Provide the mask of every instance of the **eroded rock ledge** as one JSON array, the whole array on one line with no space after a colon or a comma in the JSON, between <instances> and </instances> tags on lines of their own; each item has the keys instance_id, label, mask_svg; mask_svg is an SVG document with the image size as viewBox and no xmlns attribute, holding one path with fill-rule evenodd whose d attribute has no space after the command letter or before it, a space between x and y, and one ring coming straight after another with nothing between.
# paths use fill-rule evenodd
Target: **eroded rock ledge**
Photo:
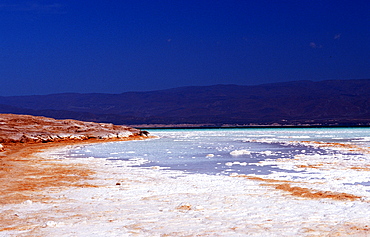
<instances>
[{"instance_id":1,"label":"eroded rock ledge","mask_svg":"<svg viewBox=\"0 0 370 237\"><path fill-rule=\"evenodd\" d=\"M58 120L50 118L26 115L4 114L0 114L0 143L35 143L73 140L102 139L117 139L138 136L148 136L147 132L125 126L104 123L84 122L70 119L64 120ZM0 144L0 151L5 148Z\"/></svg>"}]
</instances>

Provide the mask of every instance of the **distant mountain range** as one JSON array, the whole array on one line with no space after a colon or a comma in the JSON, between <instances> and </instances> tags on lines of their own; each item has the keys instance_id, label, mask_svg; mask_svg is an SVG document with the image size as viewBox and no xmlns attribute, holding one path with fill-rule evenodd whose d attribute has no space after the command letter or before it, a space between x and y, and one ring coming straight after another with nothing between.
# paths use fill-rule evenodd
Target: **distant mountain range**
<instances>
[{"instance_id":1,"label":"distant mountain range","mask_svg":"<svg viewBox=\"0 0 370 237\"><path fill-rule=\"evenodd\" d=\"M365 80L332 80L316 82L310 81L301 81L267 84L252 86L230 85L195 86L145 92L128 92L120 94L104 94L94 93L86 94L70 93L43 95L0 97L0 113L8 113L38 115L61 119L69 118L87 121L102 122L108 122L143 127L145 123L154 126L168 125L173 126L222 126L295 125L341 125L345 126L360 125L370 125L370 79Z\"/></svg>"}]
</instances>

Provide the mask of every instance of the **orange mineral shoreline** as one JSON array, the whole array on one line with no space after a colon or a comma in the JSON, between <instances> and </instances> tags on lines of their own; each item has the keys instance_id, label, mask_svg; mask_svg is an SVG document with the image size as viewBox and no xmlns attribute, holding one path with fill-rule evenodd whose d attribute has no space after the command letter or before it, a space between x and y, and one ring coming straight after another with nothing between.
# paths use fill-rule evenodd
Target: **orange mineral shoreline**
<instances>
[{"instance_id":1,"label":"orange mineral shoreline","mask_svg":"<svg viewBox=\"0 0 370 237\"><path fill-rule=\"evenodd\" d=\"M244 176L249 179L253 180L266 182L266 184L262 184L260 185L267 186L271 186L278 190L281 190L287 192L291 195L297 197L305 198L310 199L316 199L329 198L335 200L348 201L352 201L357 200L361 198L360 196L352 195L353 194L335 192L327 191L323 191L305 188L290 185L295 182L292 182L281 180L266 179L258 177L252 176Z\"/></svg>"},{"instance_id":2,"label":"orange mineral shoreline","mask_svg":"<svg viewBox=\"0 0 370 237\"><path fill-rule=\"evenodd\" d=\"M37 192L47 188L55 189L59 189L68 187L90 185L83 181L89 180L94 172L87 167L76 164L61 164L52 159L52 161L38 156L35 154L48 150L63 147L70 145L79 145L108 142L135 140L142 140L150 137L133 136L132 137L122 138L100 139L76 140L67 140L45 143L12 143L4 144L5 151L0 153L0 178L1 182L0 191L0 205L21 203L30 199L42 202L47 201L49 197L41 195Z\"/></svg>"}]
</instances>

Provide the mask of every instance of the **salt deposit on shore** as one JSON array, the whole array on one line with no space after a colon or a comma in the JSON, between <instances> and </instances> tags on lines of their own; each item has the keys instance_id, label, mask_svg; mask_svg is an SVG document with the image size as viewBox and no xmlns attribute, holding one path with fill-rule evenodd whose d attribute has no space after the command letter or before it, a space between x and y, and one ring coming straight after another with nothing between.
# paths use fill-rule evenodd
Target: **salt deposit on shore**
<instances>
[{"instance_id":1,"label":"salt deposit on shore","mask_svg":"<svg viewBox=\"0 0 370 237\"><path fill-rule=\"evenodd\" d=\"M5 204L1 208L2 221L8 225L0 227L0 236L350 236L370 236L369 213L370 207L369 196L351 199L319 198L309 198L302 196L292 196L287 190L277 189L273 180L253 179L236 175L234 177L197 174L186 174L182 172L150 168L131 167L142 161L111 161L103 159L85 158L64 158L65 152L72 147L66 147L39 153L39 157L45 157L60 165L70 165L89 168L92 178L81 181L81 185L48 188L38 193L50 197L41 201L30 199L18 204ZM312 182L310 188L315 187L316 183ZM358 194L367 194L366 190ZM294 182L288 184L294 186Z\"/></svg>"}]
</instances>

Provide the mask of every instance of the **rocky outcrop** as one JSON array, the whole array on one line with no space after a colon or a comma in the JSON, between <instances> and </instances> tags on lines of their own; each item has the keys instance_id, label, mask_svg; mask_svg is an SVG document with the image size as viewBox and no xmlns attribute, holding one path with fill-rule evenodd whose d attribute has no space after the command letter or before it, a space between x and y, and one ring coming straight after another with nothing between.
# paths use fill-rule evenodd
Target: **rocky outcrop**
<instances>
[{"instance_id":1,"label":"rocky outcrop","mask_svg":"<svg viewBox=\"0 0 370 237\"><path fill-rule=\"evenodd\" d=\"M0 143L27 143L50 142L68 140L106 139L121 139L136 136L147 136L146 132L126 126L122 126L105 123L84 122L70 119L64 120L58 120L50 118L26 115L0 114ZM0 150L4 149L2 145L0 145Z\"/></svg>"}]
</instances>

